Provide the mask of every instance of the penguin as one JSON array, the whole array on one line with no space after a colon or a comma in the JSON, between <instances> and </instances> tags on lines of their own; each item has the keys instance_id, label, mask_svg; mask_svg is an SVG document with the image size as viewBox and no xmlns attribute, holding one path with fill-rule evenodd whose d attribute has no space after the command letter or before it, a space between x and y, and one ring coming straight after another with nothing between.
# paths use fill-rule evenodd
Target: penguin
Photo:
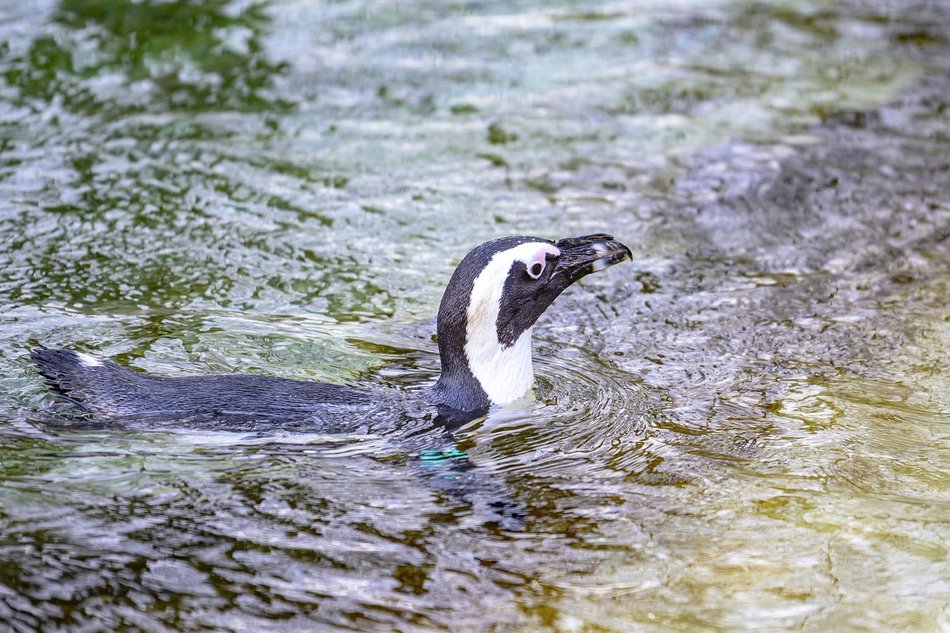
<instances>
[{"instance_id":1,"label":"penguin","mask_svg":"<svg viewBox=\"0 0 950 633\"><path fill-rule=\"evenodd\" d=\"M584 276L633 258L630 249L606 233L554 240L525 236L506 236L478 245L462 259L446 287L438 310L437 327L441 374L433 386L405 394L373 385L351 386L250 375L222 375L167 377L148 375L86 353L41 347L31 351L32 360L53 392L70 411L99 422L197 426L214 424L216 428L254 424L258 429L272 424L332 432L345 432L359 420L393 406L427 407L453 419L474 419L494 405L508 404L526 395L534 383L531 337L537 319L565 289Z\"/></svg>"}]
</instances>

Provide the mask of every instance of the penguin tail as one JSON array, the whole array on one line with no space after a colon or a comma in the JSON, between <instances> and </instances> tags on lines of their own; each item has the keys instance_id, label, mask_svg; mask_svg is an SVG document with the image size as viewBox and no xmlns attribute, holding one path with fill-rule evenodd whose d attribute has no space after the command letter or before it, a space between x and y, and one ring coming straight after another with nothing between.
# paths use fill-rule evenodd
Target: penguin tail
<instances>
[{"instance_id":1,"label":"penguin tail","mask_svg":"<svg viewBox=\"0 0 950 633\"><path fill-rule=\"evenodd\" d=\"M50 349L42 346L31 350L30 355L40 374L47 384L60 400L79 409L82 413L93 413L90 401L96 397L102 386L134 377L134 372L113 362L98 359L88 354L64 349Z\"/></svg>"}]
</instances>

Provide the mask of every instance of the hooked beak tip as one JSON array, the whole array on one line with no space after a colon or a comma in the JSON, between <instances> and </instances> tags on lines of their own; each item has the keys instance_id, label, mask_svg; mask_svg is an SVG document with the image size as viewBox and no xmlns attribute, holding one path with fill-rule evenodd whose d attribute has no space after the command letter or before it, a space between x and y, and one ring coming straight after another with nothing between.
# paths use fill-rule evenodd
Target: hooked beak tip
<instances>
[{"instance_id":1,"label":"hooked beak tip","mask_svg":"<svg viewBox=\"0 0 950 633\"><path fill-rule=\"evenodd\" d=\"M594 264L609 261L608 266L628 260L632 260L632 253L627 246L618 241L609 238L605 240L593 243L591 249L597 258ZM595 271L603 269L595 267Z\"/></svg>"},{"instance_id":2,"label":"hooked beak tip","mask_svg":"<svg viewBox=\"0 0 950 633\"><path fill-rule=\"evenodd\" d=\"M623 248L616 250L609 250L605 249L602 255L593 261L592 266L592 272L599 272L627 260L632 260L632 254L627 246L621 245Z\"/></svg>"},{"instance_id":3,"label":"hooked beak tip","mask_svg":"<svg viewBox=\"0 0 950 633\"><path fill-rule=\"evenodd\" d=\"M587 274L598 272L627 260L632 260L632 253L628 247L607 234L596 234L574 238L568 238L558 241L557 245L561 252L559 266L563 266L571 277L578 278Z\"/></svg>"}]
</instances>

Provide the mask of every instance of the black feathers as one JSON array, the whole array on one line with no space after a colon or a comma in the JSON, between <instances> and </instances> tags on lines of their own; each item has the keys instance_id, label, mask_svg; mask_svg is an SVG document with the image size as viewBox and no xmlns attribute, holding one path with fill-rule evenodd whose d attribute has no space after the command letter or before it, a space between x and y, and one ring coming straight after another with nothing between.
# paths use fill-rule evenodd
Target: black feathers
<instances>
[{"instance_id":1,"label":"black feathers","mask_svg":"<svg viewBox=\"0 0 950 633\"><path fill-rule=\"evenodd\" d=\"M99 361L72 351L41 348L32 351L31 355L41 374L62 400L91 414L98 419L122 421L155 419L164 421L196 419L278 421L309 420L333 427L346 421L326 419L342 412L342 408L369 405L374 402L373 393L340 385L247 375L226 375L171 378L151 376L136 372L109 361Z\"/></svg>"}]
</instances>

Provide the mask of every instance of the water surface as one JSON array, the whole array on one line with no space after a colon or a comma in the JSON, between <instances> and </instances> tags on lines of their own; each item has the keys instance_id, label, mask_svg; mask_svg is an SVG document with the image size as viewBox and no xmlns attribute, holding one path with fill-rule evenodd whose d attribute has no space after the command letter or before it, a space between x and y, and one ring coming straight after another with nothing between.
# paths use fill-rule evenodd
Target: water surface
<instances>
[{"instance_id":1,"label":"water surface","mask_svg":"<svg viewBox=\"0 0 950 633\"><path fill-rule=\"evenodd\" d=\"M0 617L10 630L668 631L673 630L950 630L950 383L950 255L950 8L944 3L809 2L475 3L61 1L0 4ZM527 233L553 238L607 230L632 247L636 260L587 279L563 295L536 328L536 394L446 438L420 424L387 435L249 434L184 430L152 433L64 424L43 411L50 401L26 354L37 343L89 351L161 375L244 372L354 384L366 380L411 389L438 376L433 316L452 268L470 247L502 234Z\"/></svg>"}]
</instances>

